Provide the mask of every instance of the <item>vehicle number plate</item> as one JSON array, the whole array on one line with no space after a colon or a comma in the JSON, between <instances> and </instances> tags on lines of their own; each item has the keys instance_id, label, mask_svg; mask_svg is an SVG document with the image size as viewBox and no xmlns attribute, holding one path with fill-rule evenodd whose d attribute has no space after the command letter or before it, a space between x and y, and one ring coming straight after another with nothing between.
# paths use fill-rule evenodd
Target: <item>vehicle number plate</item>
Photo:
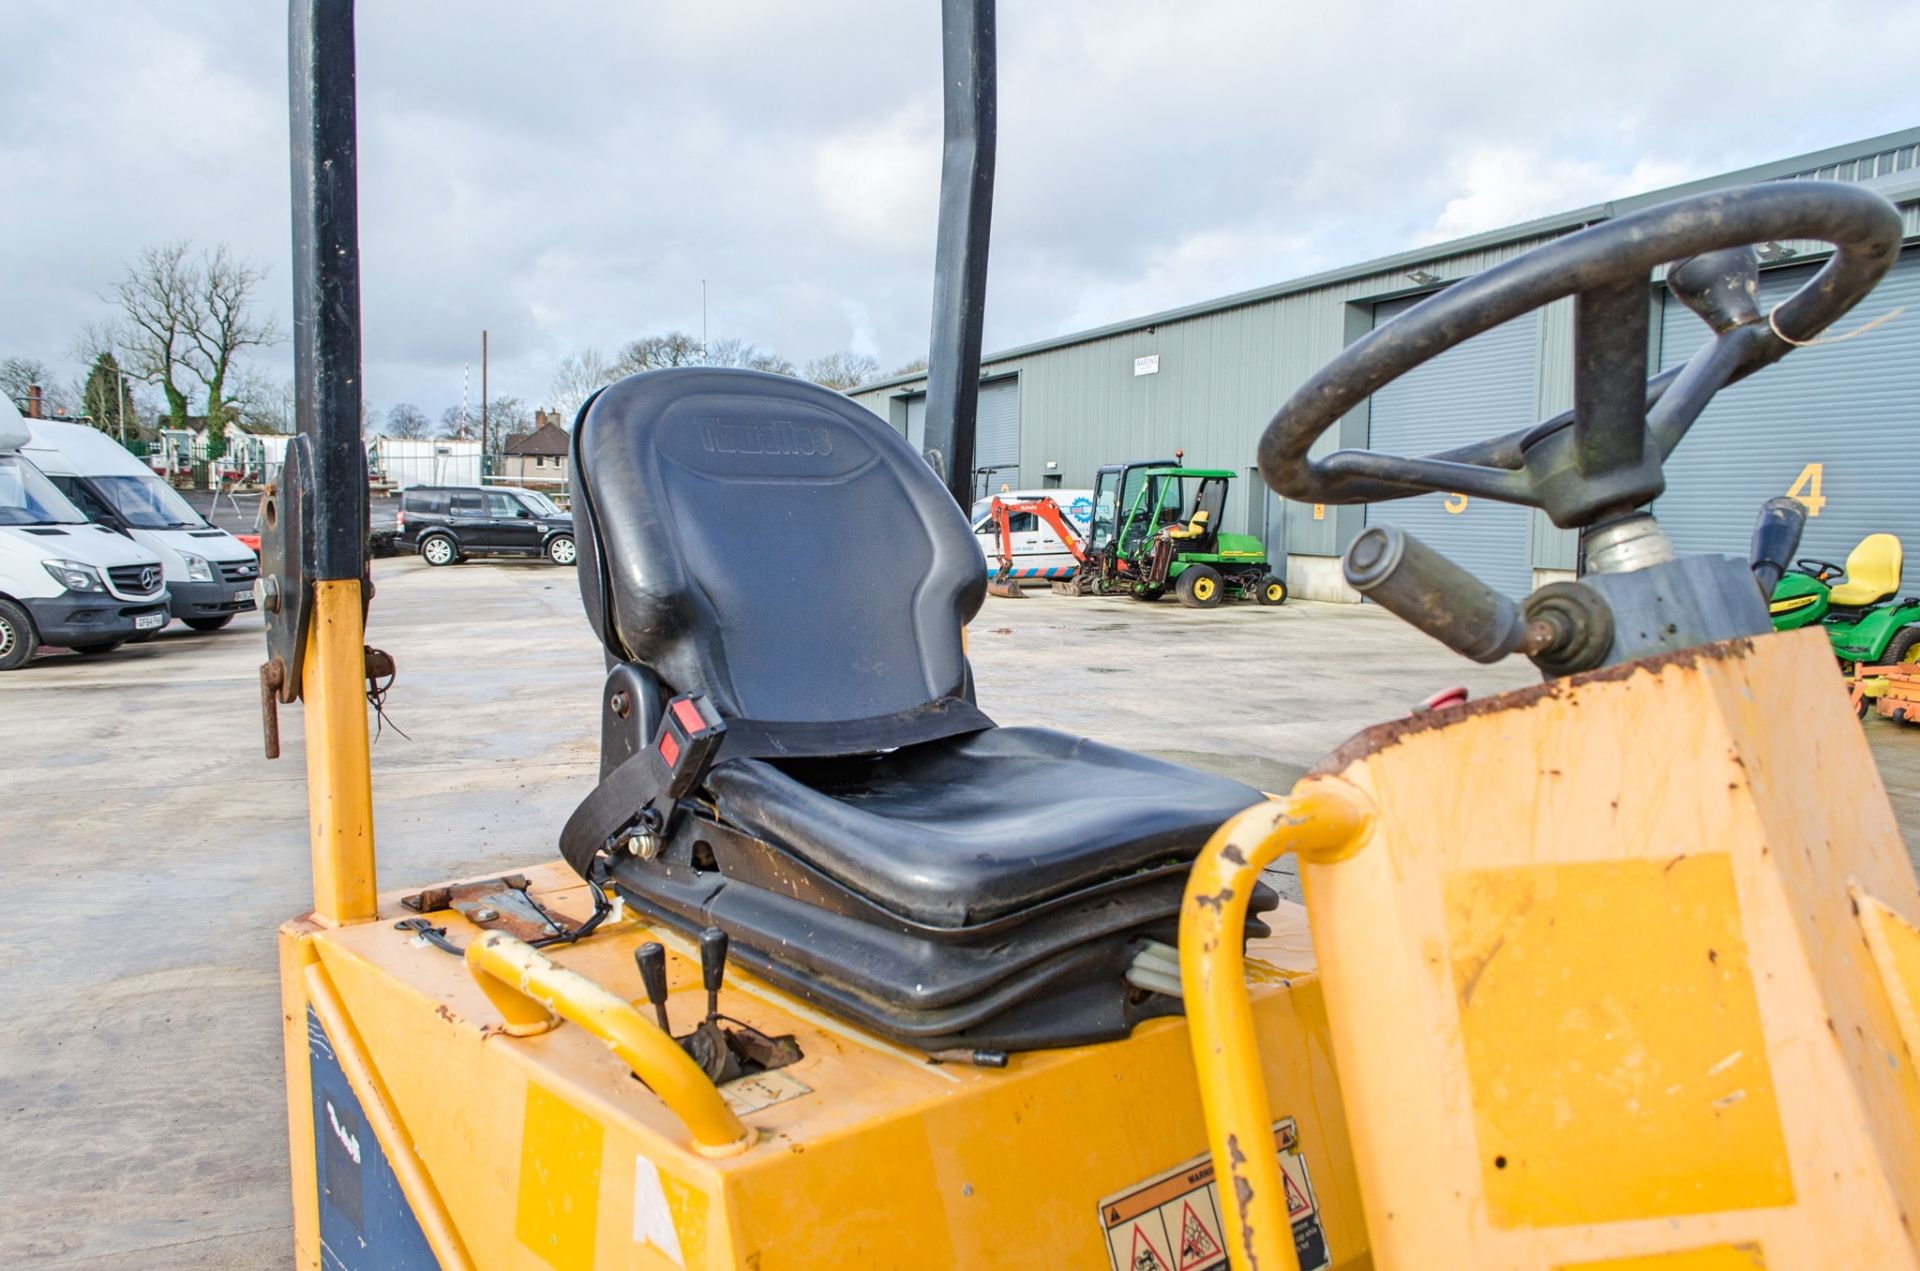
<instances>
[{"instance_id":1,"label":"vehicle number plate","mask_svg":"<svg viewBox=\"0 0 1920 1271\"><path fill-rule=\"evenodd\" d=\"M238 590L233 593L233 602L251 602L254 598L254 593L251 587L246 589Z\"/></svg>"},{"instance_id":2,"label":"vehicle number plate","mask_svg":"<svg viewBox=\"0 0 1920 1271\"><path fill-rule=\"evenodd\" d=\"M163 627L167 620L166 615L158 613L137 615L135 619L135 629L139 631L153 630Z\"/></svg>"}]
</instances>

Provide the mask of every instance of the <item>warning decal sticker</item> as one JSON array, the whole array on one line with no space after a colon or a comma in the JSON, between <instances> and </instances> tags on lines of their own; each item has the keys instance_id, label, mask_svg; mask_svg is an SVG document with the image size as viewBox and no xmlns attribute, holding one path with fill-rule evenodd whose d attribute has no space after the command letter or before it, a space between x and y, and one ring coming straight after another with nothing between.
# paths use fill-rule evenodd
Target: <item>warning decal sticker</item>
<instances>
[{"instance_id":1,"label":"warning decal sticker","mask_svg":"<svg viewBox=\"0 0 1920 1271\"><path fill-rule=\"evenodd\" d=\"M1203 1154L1100 1202L1100 1219L1114 1271L1224 1271L1228 1266L1222 1208L1210 1158ZM1295 1122L1287 1118L1274 1126L1275 1149L1280 1163L1297 1257L1302 1271L1320 1271L1331 1262L1305 1160L1300 1150Z\"/></svg>"}]
</instances>

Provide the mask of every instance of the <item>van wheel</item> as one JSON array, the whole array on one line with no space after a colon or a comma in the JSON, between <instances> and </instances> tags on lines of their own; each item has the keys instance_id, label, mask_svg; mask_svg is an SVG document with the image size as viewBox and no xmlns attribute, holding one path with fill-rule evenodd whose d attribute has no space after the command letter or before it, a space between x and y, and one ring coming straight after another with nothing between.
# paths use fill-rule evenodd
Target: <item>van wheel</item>
<instances>
[{"instance_id":1,"label":"van wheel","mask_svg":"<svg viewBox=\"0 0 1920 1271\"><path fill-rule=\"evenodd\" d=\"M183 619L186 625L193 630L201 632L211 632L219 630L227 626L232 620L234 615L227 614L212 617L194 618Z\"/></svg>"},{"instance_id":2,"label":"van wheel","mask_svg":"<svg viewBox=\"0 0 1920 1271\"><path fill-rule=\"evenodd\" d=\"M445 535L431 535L421 541L419 552L430 566L445 566L454 563L458 554L453 540Z\"/></svg>"},{"instance_id":3,"label":"van wheel","mask_svg":"<svg viewBox=\"0 0 1920 1271\"><path fill-rule=\"evenodd\" d=\"M73 651L79 653L87 655L94 655L108 653L120 647L125 642L119 639L73 646Z\"/></svg>"},{"instance_id":4,"label":"van wheel","mask_svg":"<svg viewBox=\"0 0 1920 1271\"><path fill-rule=\"evenodd\" d=\"M577 557L576 545L572 536L559 534L549 541L546 550L546 555L555 565L570 566L575 565Z\"/></svg>"},{"instance_id":5,"label":"van wheel","mask_svg":"<svg viewBox=\"0 0 1920 1271\"><path fill-rule=\"evenodd\" d=\"M1182 605L1192 608L1214 608L1221 602L1223 591L1222 575L1208 565L1193 565L1181 572L1175 583L1177 597Z\"/></svg>"},{"instance_id":6,"label":"van wheel","mask_svg":"<svg viewBox=\"0 0 1920 1271\"><path fill-rule=\"evenodd\" d=\"M30 660L39 647L39 640L27 611L16 602L0 598L0 671L14 670Z\"/></svg>"}]
</instances>

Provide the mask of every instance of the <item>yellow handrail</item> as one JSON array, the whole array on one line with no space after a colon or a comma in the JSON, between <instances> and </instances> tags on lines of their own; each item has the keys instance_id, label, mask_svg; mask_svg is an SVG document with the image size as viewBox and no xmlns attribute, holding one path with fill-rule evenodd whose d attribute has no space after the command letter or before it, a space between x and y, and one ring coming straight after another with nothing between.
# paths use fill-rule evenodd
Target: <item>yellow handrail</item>
<instances>
[{"instance_id":1,"label":"yellow handrail","mask_svg":"<svg viewBox=\"0 0 1920 1271\"><path fill-rule=\"evenodd\" d=\"M312 622L305 653L302 687L309 790L310 830L315 918L336 927L375 919L377 899L366 694L366 669L360 580L315 580Z\"/></svg>"},{"instance_id":2,"label":"yellow handrail","mask_svg":"<svg viewBox=\"0 0 1920 1271\"><path fill-rule=\"evenodd\" d=\"M707 1156L729 1156L749 1149L756 1134L741 1122L700 1067L666 1034L625 1000L578 973L559 966L526 942L500 932L488 932L466 946L468 971L507 1021L505 1033L519 1037L545 1031L566 1019L608 1045L690 1130L695 1150Z\"/></svg>"},{"instance_id":3,"label":"yellow handrail","mask_svg":"<svg viewBox=\"0 0 1920 1271\"><path fill-rule=\"evenodd\" d=\"M1315 862L1337 861L1357 851L1372 820L1361 793L1337 779L1320 779L1298 785L1292 797L1255 806L1235 816L1218 829L1194 863L1183 902L1179 936L1181 976L1190 1036L1232 1264L1236 1271L1298 1267L1277 1155L1272 1149L1272 1117L1245 979L1244 932L1250 897L1264 867L1290 849Z\"/></svg>"}]
</instances>

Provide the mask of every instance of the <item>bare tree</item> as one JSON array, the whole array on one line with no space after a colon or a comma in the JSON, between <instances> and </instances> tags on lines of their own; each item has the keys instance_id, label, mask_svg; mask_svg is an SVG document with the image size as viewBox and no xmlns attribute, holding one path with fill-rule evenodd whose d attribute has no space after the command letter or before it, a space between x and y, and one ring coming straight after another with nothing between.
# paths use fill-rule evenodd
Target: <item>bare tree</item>
<instances>
[{"instance_id":1,"label":"bare tree","mask_svg":"<svg viewBox=\"0 0 1920 1271\"><path fill-rule=\"evenodd\" d=\"M145 249L127 269L126 276L114 287L113 298L122 311L123 325L116 341L124 350L123 364L128 373L163 390L167 408L167 427L185 429L190 405L183 379L189 372L193 348L192 331L200 321L197 270L188 257L188 243L180 241Z\"/></svg>"},{"instance_id":2,"label":"bare tree","mask_svg":"<svg viewBox=\"0 0 1920 1271\"><path fill-rule=\"evenodd\" d=\"M589 347L579 353L564 356L555 371L550 387L552 399L566 424L570 425L587 398L620 375L596 348Z\"/></svg>"},{"instance_id":3,"label":"bare tree","mask_svg":"<svg viewBox=\"0 0 1920 1271\"><path fill-rule=\"evenodd\" d=\"M497 472L506 442L514 437L527 435L534 431L532 412L522 399L508 395L492 398L489 404L489 434L487 440L490 470Z\"/></svg>"},{"instance_id":4,"label":"bare tree","mask_svg":"<svg viewBox=\"0 0 1920 1271\"><path fill-rule=\"evenodd\" d=\"M677 331L636 340L623 348L612 365L616 377L667 367L698 365L703 364L704 352L700 340L684 332Z\"/></svg>"},{"instance_id":5,"label":"bare tree","mask_svg":"<svg viewBox=\"0 0 1920 1271\"><path fill-rule=\"evenodd\" d=\"M741 368L790 376L795 374L795 367L791 362L771 351L762 349L748 341L734 338L725 338L711 343L708 349L706 365Z\"/></svg>"},{"instance_id":6,"label":"bare tree","mask_svg":"<svg viewBox=\"0 0 1920 1271\"><path fill-rule=\"evenodd\" d=\"M281 337L272 317L260 318L249 312L254 292L264 277L263 271L235 260L223 244L204 254L198 270L199 320L188 331L195 351L188 365L205 387L209 458L217 458L224 454L228 404L225 392L235 356L243 349L273 344Z\"/></svg>"},{"instance_id":7,"label":"bare tree","mask_svg":"<svg viewBox=\"0 0 1920 1271\"><path fill-rule=\"evenodd\" d=\"M33 358L10 357L0 360L0 390L24 413L27 408L30 386L37 384L44 387L49 384L52 372L50 367L45 363Z\"/></svg>"},{"instance_id":8,"label":"bare tree","mask_svg":"<svg viewBox=\"0 0 1920 1271\"><path fill-rule=\"evenodd\" d=\"M830 354L814 359L808 363L803 373L806 379L844 393L876 377L880 369L877 360L867 355L845 351Z\"/></svg>"},{"instance_id":9,"label":"bare tree","mask_svg":"<svg viewBox=\"0 0 1920 1271\"><path fill-rule=\"evenodd\" d=\"M923 356L915 359L897 368L889 374L894 377L905 376L925 372L930 368L927 358Z\"/></svg>"},{"instance_id":10,"label":"bare tree","mask_svg":"<svg viewBox=\"0 0 1920 1271\"><path fill-rule=\"evenodd\" d=\"M388 436L404 439L415 439L427 437L431 430L431 422L426 414L414 404L406 402L396 403L388 412L385 431Z\"/></svg>"},{"instance_id":11,"label":"bare tree","mask_svg":"<svg viewBox=\"0 0 1920 1271\"><path fill-rule=\"evenodd\" d=\"M452 405L444 409L440 417L439 435L451 439L466 439L469 433L477 428L477 422L464 413L460 406Z\"/></svg>"},{"instance_id":12,"label":"bare tree","mask_svg":"<svg viewBox=\"0 0 1920 1271\"><path fill-rule=\"evenodd\" d=\"M122 311L123 322L113 342L123 347L130 374L160 387L166 396L169 427L185 428L190 404L184 377L191 375L204 391L209 458L219 458L225 451L225 428L231 414L237 413L240 394L229 396L228 384L235 371L235 359L247 348L272 344L281 337L272 319L258 317L250 311L264 272L235 259L223 244L192 258L188 242L181 241L144 250L114 289L113 297Z\"/></svg>"}]
</instances>

